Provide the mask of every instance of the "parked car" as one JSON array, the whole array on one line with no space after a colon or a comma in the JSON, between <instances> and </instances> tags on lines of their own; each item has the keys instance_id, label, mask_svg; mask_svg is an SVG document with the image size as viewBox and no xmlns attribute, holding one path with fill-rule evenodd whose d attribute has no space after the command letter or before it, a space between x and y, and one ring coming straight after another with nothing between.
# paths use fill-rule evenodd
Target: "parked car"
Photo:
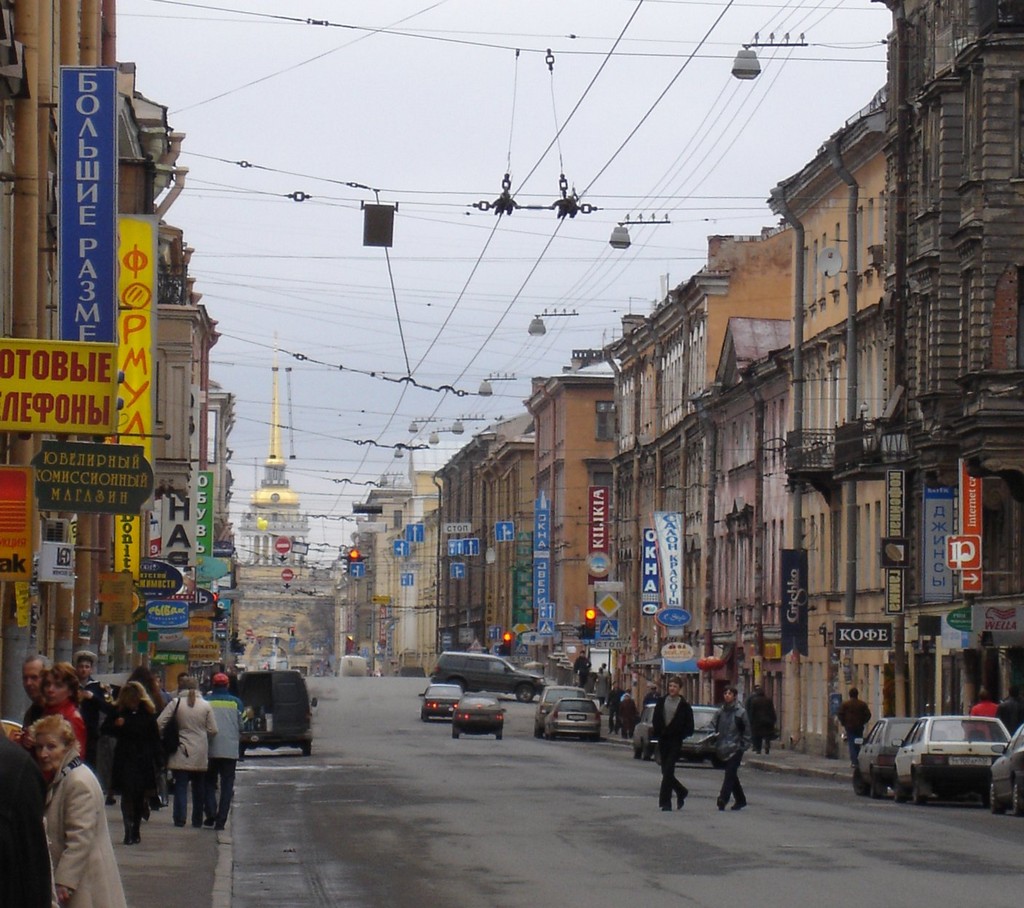
<instances>
[{"instance_id":1,"label":"parked car","mask_svg":"<svg viewBox=\"0 0 1024 908\"><path fill-rule=\"evenodd\" d=\"M1015 732L1004 752L993 762L990 772L990 790L989 794L990 808L993 813L1003 813L1008 807L1014 816L1024 816L1024 725Z\"/></svg>"},{"instance_id":2,"label":"parked car","mask_svg":"<svg viewBox=\"0 0 1024 908\"><path fill-rule=\"evenodd\" d=\"M421 720L425 722L433 718L450 719L462 695L461 687L451 684L430 684L422 694L423 700L420 713Z\"/></svg>"},{"instance_id":3,"label":"parked car","mask_svg":"<svg viewBox=\"0 0 1024 908\"><path fill-rule=\"evenodd\" d=\"M304 756L311 755L313 734L311 708L317 705L316 697L310 699L304 677L297 670L259 670L245 672L239 677L238 694L244 708L240 739L240 756L244 756L246 749L252 747L266 747L275 749L281 746L300 747Z\"/></svg>"},{"instance_id":4,"label":"parked car","mask_svg":"<svg viewBox=\"0 0 1024 908\"><path fill-rule=\"evenodd\" d=\"M632 741L634 758L649 761L653 759L657 745L657 739L653 734L653 718L654 704L644 707L634 729Z\"/></svg>"},{"instance_id":5,"label":"parked car","mask_svg":"<svg viewBox=\"0 0 1024 908\"><path fill-rule=\"evenodd\" d=\"M713 722L718 710L714 706L693 705L695 731L682 742L681 757L690 762L702 762L708 759L716 768L722 765L715 751L716 733L713 727ZM636 759L652 760L657 754L657 738L653 732L653 705L647 705L644 709L634 730L633 741L633 754Z\"/></svg>"},{"instance_id":6,"label":"parked car","mask_svg":"<svg viewBox=\"0 0 1024 908\"><path fill-rule=\"evenodd\" d=\"M725 765L717 756L715 747L717 739L717 735L713 724L718 711L717 707L696 705L692 707L694 715L694 733L683 740L681 747L681 755L682 759L692 762L710 761L717 769Z\"/></svg>"},{"instance_id":7,"label":"parked car","mask_svg":"<svg viewBox=\"0 0 1024 908\"><path fill-rule=\"evenodd\" d=\"M584 698L588 696L585 690L579 687L554 685L545 687L538 701L534 717L534 736L538 738L542 737L544 732L544 720L559 699L566 697Z\"/></svg>"},{"instance_id":8,"label":"parked car","mask_svg":"<svg viewBox=\"0 0 1024 908\"><path fill-rule=\"evenodd\" d=\"M852 781L854 792L862 796L869 795L873 798L884 798L895 777L895 755L914 722L914 718L902 717L883 717L876 721L867 735L862 741L857 764L853 770Z\"/></svg>"},{"instance_id":9,"label":"parked car","mask_svg":"<svg viewBox=\"0 0 1024 908\"><path fill-rule=\"evenodd\" d=\"M581 697L563 697L556 702L544 720L544 736L548 741L564 735L583 737L593 741L601 740L602 715L594 700L585 695Z\"/></svg>"},{"instance_id":10,"label":"parked car","mask_svg":"<svg viewBox=\"0 0 1024 908\"><path fill-rule=\"evenodd\" d=\"M479 695L466 695L460 699L452 715L452 737L458 739L461 734L494 734L497 740L502 739L503 733L504 711L498 700L492 697Z\"/></svg>"},{"instance_id":11,"label":"parked car","mask_svg":"<svg viewBox=\"0 0 1024 908\"><path fill-rule=\"evenodd\" d=\"M514 694L520 702L530 702L543 689L545 682L543 676L518 669L506 660L490 654L447 651L441 654L431 676L431 682L457 684L466 692L484 691Z\"/></svg>"},{"instance_id":12,"label":"parked car","mask_svg":"<svg viewBox=\"0 0 1024 908\"><path fill-rule=\"evenodd\" d=\"M988 805L991 767L996 757L1003 753L1009 736L999 719L977 716L957 715L925 717L916 720L896 753L894 791L896 800L902 802L912 799L916 804L924 804L932 796L951 798L974 794Z\"/></svg>"}]
</instances>

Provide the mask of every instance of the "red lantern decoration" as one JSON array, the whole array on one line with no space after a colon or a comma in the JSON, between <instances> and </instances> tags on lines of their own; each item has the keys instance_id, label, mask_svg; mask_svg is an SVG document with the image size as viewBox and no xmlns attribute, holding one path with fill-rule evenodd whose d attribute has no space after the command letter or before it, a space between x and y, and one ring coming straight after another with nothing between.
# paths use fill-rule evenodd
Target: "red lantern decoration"
<instances>
[{"instance_id":1,"label":"red lantern decoration","mask_svg":"<svg viewBox=\"0 0 1024 908\"><path fill-rule=\"evenodd\" d=\"M697 660L697 666L701 671L710 672L725 666L725 660L719 657L703 657Z\"/></svg>"}]
</instances>

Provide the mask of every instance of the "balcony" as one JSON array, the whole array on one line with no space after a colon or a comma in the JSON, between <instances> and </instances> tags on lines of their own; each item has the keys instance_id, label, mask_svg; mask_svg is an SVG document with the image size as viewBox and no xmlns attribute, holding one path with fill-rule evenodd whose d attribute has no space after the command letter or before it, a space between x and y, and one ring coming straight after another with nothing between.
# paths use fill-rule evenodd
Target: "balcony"
<instances>
[{"instance_id":1,"label":"balcony","mask_svg":"<svg viewBox=\"0 0 1024 908\"><path fill-rule=\"evenodd\" d=\"M828 498L835 483L833 476L835 468L835 436L833 430L805 430L788 432L786 446L786 469L791 483L800 482L808 483Z\"/></svg>"},{"instance_id":2,"label":"balcony","mask_svg":"<svg viewBox=\"0 0 1024 908\"><path fill-rule=\"evenodd\" d=\"M840 475L862 473L868 476L878 476L887 468L900 464L911 456L911 446L905 427L894 425L890 421L862 419L835 428L835 472Z\"/></svg>"}]
</instances>

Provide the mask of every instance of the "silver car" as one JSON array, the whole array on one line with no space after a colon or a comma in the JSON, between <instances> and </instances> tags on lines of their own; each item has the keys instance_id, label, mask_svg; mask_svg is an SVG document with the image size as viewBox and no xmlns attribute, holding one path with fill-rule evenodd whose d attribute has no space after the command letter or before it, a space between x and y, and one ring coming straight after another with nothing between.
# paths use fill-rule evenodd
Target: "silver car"
<instances>
[{"instance_id":1,"label":"silver car","mask_svg":"<svg viewBox=\"0 0 1024 908\"><path fill-rule=\"evenodd\" d=\"M589 696L583 688L572 686L547 686L540 696L534 717L534 737L541 738L544 733L544 721L558 700L566 697L579 698L585 698Z\"/></svg>"},{"instance_id":2,"label":"silver car","mask_svg":"<svg viewBox=\"0 0 1024 908\"><path fill-rule=\"evenodd\" d=\"M853 770L852 782L855 793L862 796L870 796L877 799L884 797L895 776L895 756L905 737L914 723L914 718L896 717L885 717L876 721L862 742L857 763Z\"/></svg>"},{"instance_id":3,"label":"silver car","mask_svg":"<svg viewBox=\"0 0 1024 908\"><path fill-rule=\"evenodd\" d=\"M582 737L594 741L601 740L602 717L596 703L590 697L569 697L558 700L545 719L544 736L547 740L553 740L560 736L566 735Z\"/></svg>"},{"instance_id":4,"label":"silver car","mask_svg":"<svg viewBox=\"0 0 1024 908\"><path fill-rule=\"evenodd\" d=\"M991 767L997 756L1003 753L1009 736L999 719L978 716L955 715L924 717L917 719L896 754L894 791L896 801L904 802L911 798L915 804L925 804L931 796L947 799L975 793L987 806L989 801Z\"/></svg>"}]
</instances>

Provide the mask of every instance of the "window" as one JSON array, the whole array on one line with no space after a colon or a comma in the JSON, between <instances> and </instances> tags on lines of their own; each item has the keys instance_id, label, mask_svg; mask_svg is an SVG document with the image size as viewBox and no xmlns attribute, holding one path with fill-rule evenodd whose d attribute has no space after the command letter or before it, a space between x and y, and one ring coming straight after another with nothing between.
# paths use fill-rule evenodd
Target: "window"
<instances>
[{"instance_id":1,"label":"window","mask_svg":"<svg viewBox=\"0 0 1024 908\"><path fill-rule=\"evenodd\" d=\"M613 401L596 401L595 406L596 424L595 435L596 441L609 441L614 440L615 424L615 406Z\"/></svg>"}]
</instances>

